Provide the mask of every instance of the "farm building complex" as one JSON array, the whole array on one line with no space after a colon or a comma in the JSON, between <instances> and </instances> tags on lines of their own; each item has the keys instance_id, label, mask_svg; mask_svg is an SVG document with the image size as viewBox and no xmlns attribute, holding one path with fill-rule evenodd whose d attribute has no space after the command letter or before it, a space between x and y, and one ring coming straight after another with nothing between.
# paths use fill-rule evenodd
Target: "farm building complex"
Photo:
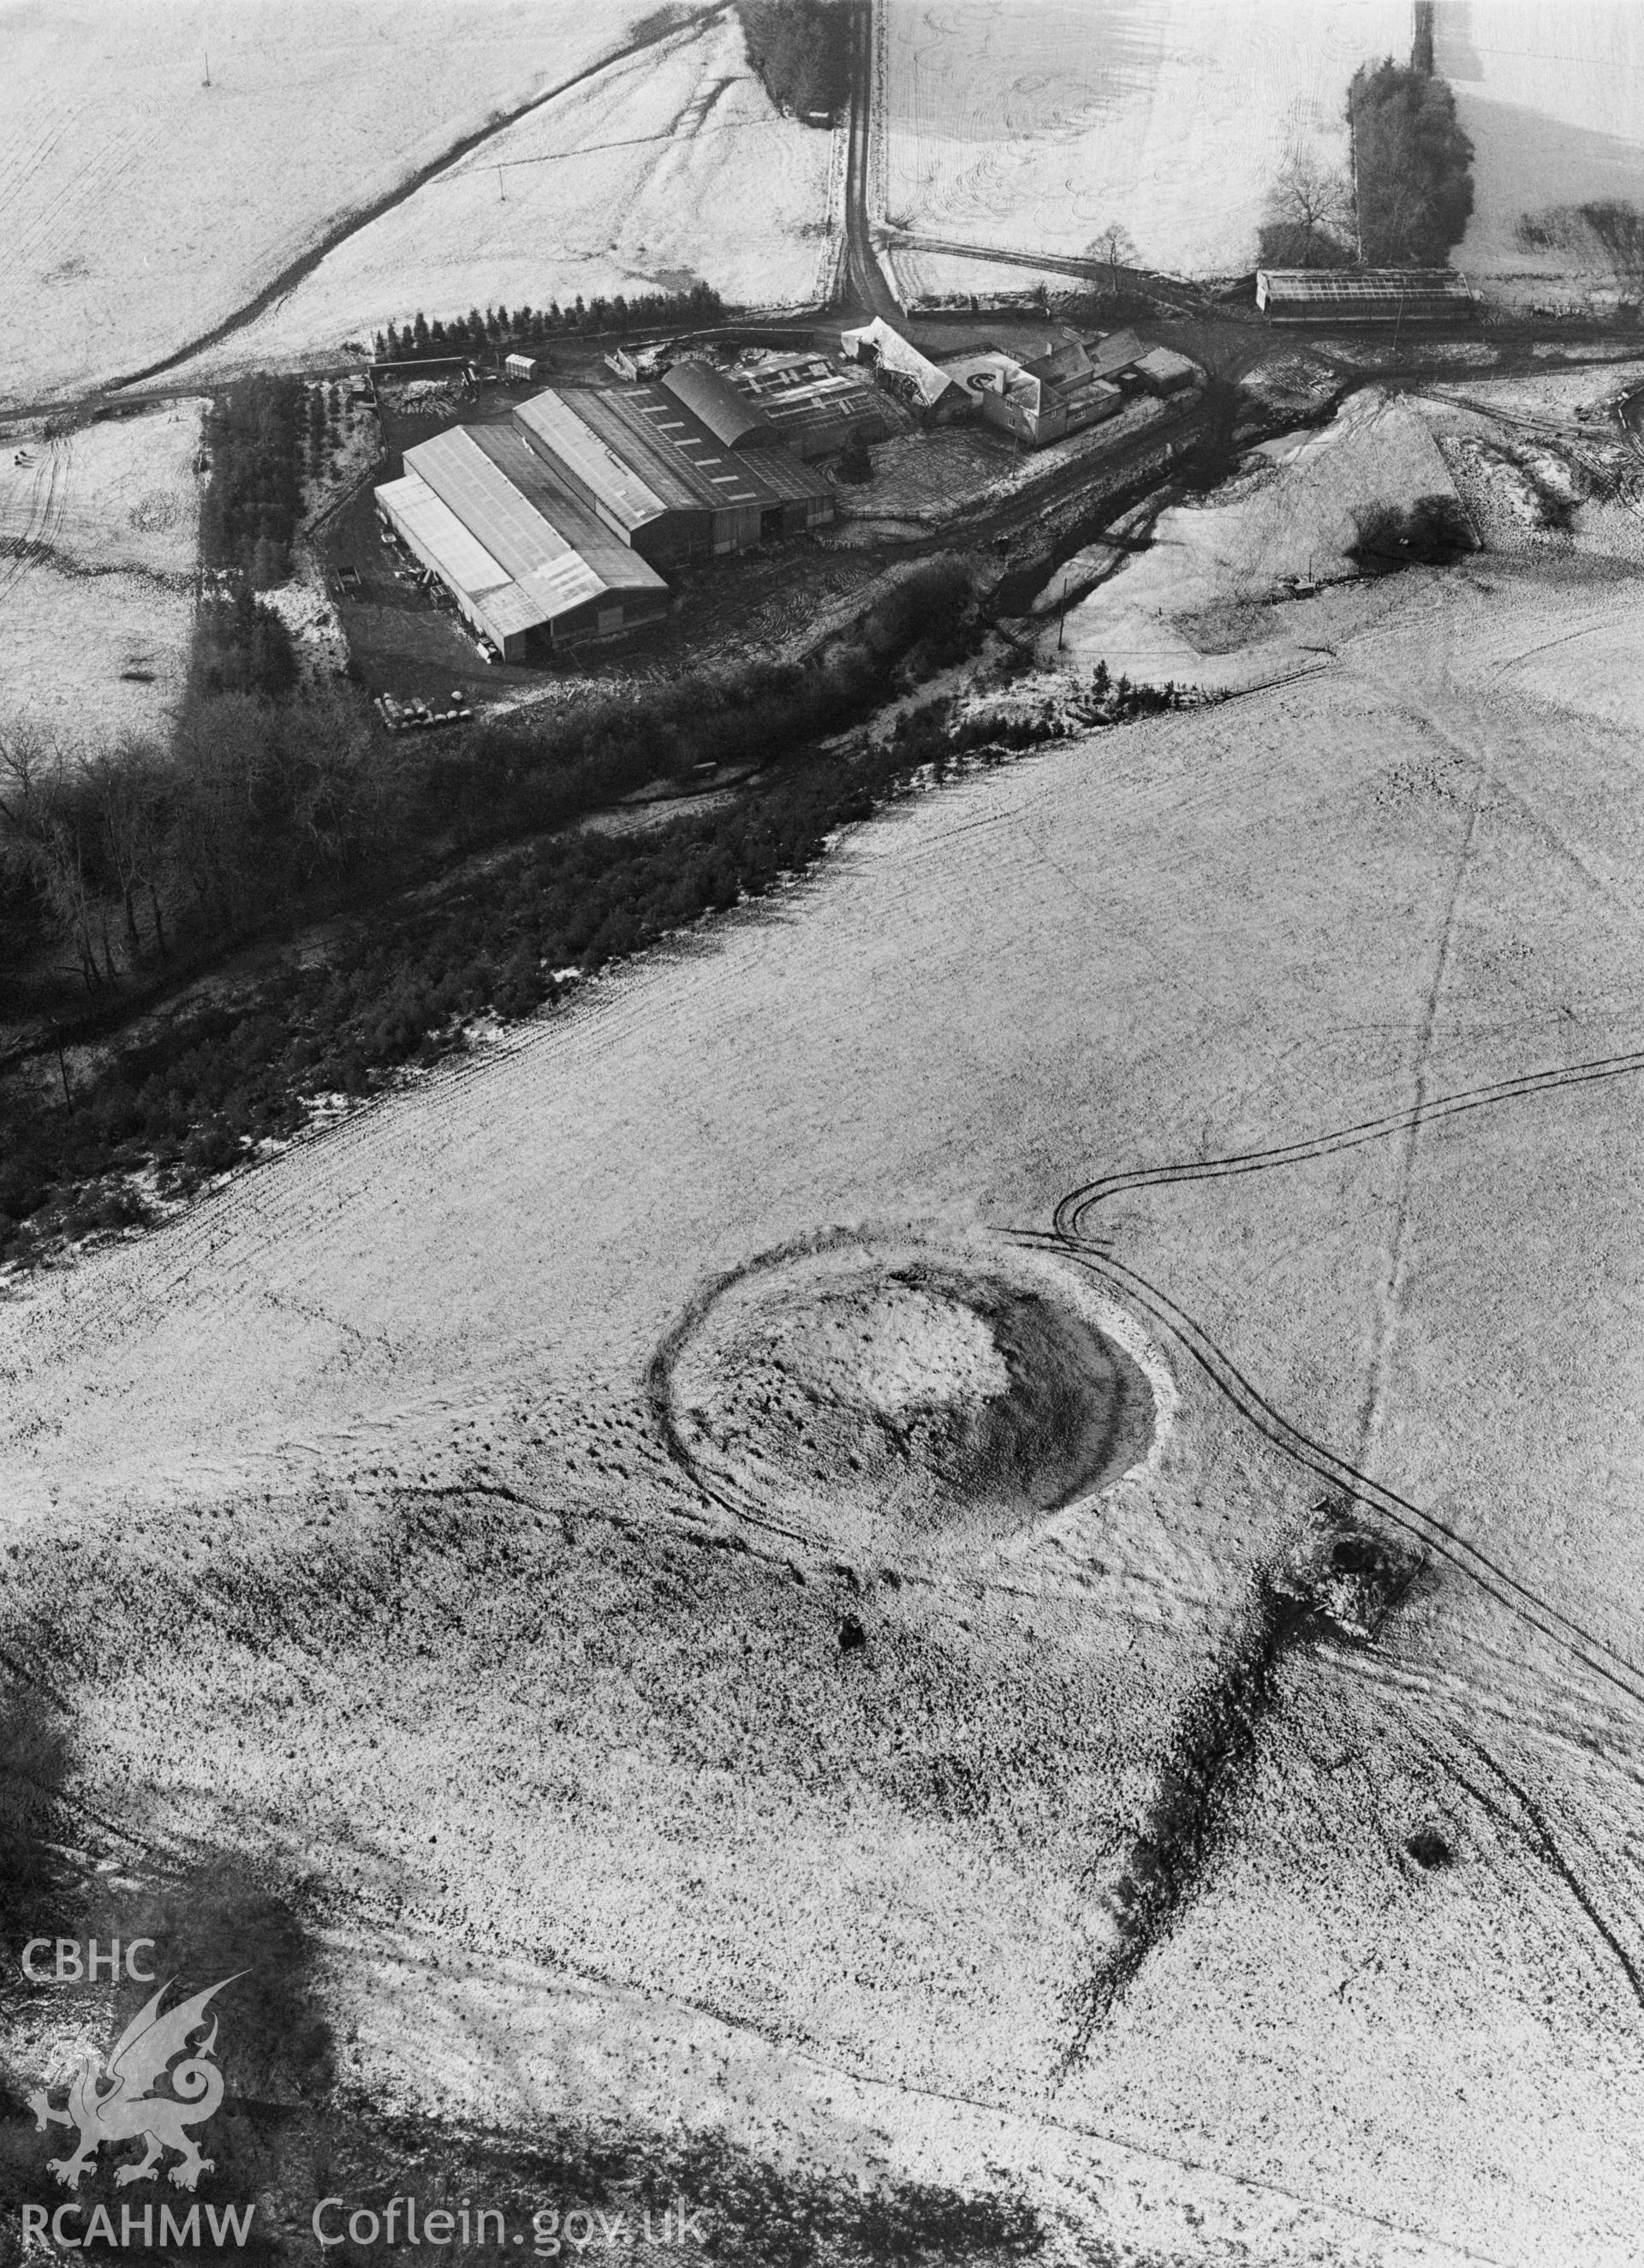
<instances>
[{"instance_id":1,"label":"farm building complex","mask_svg":"<svg viewBox=\"0 0 1644 2268\"><path fill-rule=\"evenodd\" d=\"M1025 362L994 348L964 356L944 366L956 387L974 403L983 419L1035 447L1088 429L1118 412L1135 390L1166 395L1194 382L1198 369L1188 358L1162 348L1147 348L1134 332L1123 331L1089 344L1077 340L1067 341Z\"/></svg>"},{"instance_id":2,"label":"farm building complex","mask_svg":"<svg viewBox=\"0 0 1644 2268\"><path fill-rule=\"evenodd\" d=\"M561 644L614 636L665 617L671 593L657 567L734 551L821 525L833 516L833 489L789 453L762 415L713 371L686 364L672 388L659 384L620 393L548 389L514 407L510 423L458 426L405 451L403 475L376 490L381 520L421 566L447 590L467 625L509 662L545 659Z\"/></svg>"},{"instance_id":3,"label":"farm building complex","mask_svg":"<svg viewBox=\"0 0 1644 2268\"><path fill-rule=\"evenodd\" d=\"M1097 342L1053 337L1023 361L994 347L936 364L890 326L879 320L840 339L863 366L840 369L826 354L755 350L728 366L708 351L648 350L652 377L607 387L554 384L404 450L402 475L376 490L382 526L416 565L411 580L443 588L487 652L511 662L547 661L558 651L660 622L672 602L666 572L825 527L835 517L835 485L811 459L958 416L980 417L1032 446L1075 434L1118 411L1135 392L1167 393L1197 377L1196 365L1123 331ZM518 382L534 364L510 356L505 372Z\"/></svg>"},{"instance_id":4,"label":"farm building complex","mask_svg":"<svg viewBox=\"0 0 1644 2268\"><path fill-rule=\"evenodd\" d=\"M1465 276L1450 269L1260 269L1257 271L1256 302L1259 310L1275 321L1326 320L1397 323L1401 321L1467 319L1477 313L1477 301Z\"/></svg>"}]
</instances>

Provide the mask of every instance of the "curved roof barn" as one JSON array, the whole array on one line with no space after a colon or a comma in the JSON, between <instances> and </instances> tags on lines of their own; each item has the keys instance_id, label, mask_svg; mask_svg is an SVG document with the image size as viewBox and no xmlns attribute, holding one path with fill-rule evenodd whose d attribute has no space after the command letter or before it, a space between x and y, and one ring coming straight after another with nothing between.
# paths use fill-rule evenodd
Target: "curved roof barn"
<instances>
[{"instance_id":1,"label":"curved roof barn","mask_svg":"<svg viewBox=\"0 0 1644 2268\"><path fill-rule=\"evenodd\" d=\"M688 409L723 445L738 449L763 448L779 445L781 438L773 423L755 403L738 392L719 371L703 360L693 359L674 363L658 382Z\"/></svg>"}]
</instances>

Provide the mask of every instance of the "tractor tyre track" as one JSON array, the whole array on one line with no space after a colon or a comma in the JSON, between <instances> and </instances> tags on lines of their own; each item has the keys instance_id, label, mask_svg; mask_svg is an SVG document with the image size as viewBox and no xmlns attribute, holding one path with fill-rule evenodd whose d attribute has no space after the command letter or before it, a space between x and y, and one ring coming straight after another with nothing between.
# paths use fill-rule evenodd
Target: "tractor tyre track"
<instances>
[{"instance_id":1,"label":"tractor tyre track","mask_svg":"<svg viewBox=\"0 0 1644 2268\"><path fill-rule=\"evenodd\" d=\"M1041 1248L1058 1248L1115 1292L1137 1303L1171 1335L1252 1427L1303 1468L1415 1538L1564 1653L1637 1705L1644 1706L1644 1670L1524 1584L1448 1522L1377 1480L1285 1418L1200 1324L1163 1289L1114 1256L1108 1242L1087 1235L1086 1224L1096 1206L1129 1189L1163 1187L1276 1168L1354 1148L1428 1123L1568 1086L1636 1075L1644 1070L1644 1051L1530 1074L1428 1101L1309 1140L1214 1160L1102 1176L1069 1191L1055 1206L1052 1231L1020 1230L1017 1237Z\"/></svg>"},{"instance_id":2,"label":"tractor tyre track","mask_svg":"<svg viewBox=\"0 0 1644 2268\"><path fill-rule=\"evenodd\" d=\"M1597 1907L1591 1892L1560 1843L1542 1807L1488 1750L1474 1740L1466 1744L1512 1797L1522 1817L1512 1821L1543 1863L1571 1898L1620 1972L1634 2001L1644 2010L1644 1974ZM1477 1799L1488 1805L1484 1792L1463 1778ZM1491 1806L1499 1819L1508 1816L1497 1806Z\"/></svg>"},{"instance_id":3,"label":"tractor tyre track","mask_svg":"<svg viewBox=\"0 0 1644 2268\"><path fill-rule=\"evenodd\" d=\"M1197 1322L1158 1285L1107 1253L1061 1244L1062 1252L1124 1300L1140 1307L1185 1351L1222 1395L1259 1434L1340 1495L1373 1511L1452 1565L1479 1589L1578 1664L1644 1709L1644 1670L1523 1584L1450 1524L1370 1476L1287 1419ZM1040 1249L1058 1248L1049 1239L1024 1235Z\"/></svg>"},{"instance_id":4,"label":"tractor tyre track","mask_svg":"<svg viewBox=\"0 0 1644 2268\"><path fill-rule=\"evenodd\" d=\"M1061 1254L1165 1330L1256 1432L1347 1503L1362 1506L1416 1542L1634 1707L1644 1706L1644 1671L1519 1580L1444 1520L1382 1484L1288 1419L1193 1317L1163 1290L1084 1232L1094 1206L1123 1191L1274 1168L1402 1134L1405 1138L1400 1218L1417 1130L1427 1122L1570 1086L1644 1071L1643 1053L1529 1076L1428 1102L1420 1089L1414 1107L1309 1141L1225 1159L1104 1177L1068 1194L1056 1206L1053 1231L1016 1231L1022 1244ZM1099 2030L1146 1962L1194 1900L1234 1833L1265 1726L1278 1707L1281 1658L1314 1627L1307 1610L1276 1584L1263 1580L1255 1620L1188 1704L1149 1815L1133 1841L1115 1911L1119 1943L1068 1995L1069 2037L1059 2066L1064 2077L1083 2062ZM1565 1885L1642 2007L1644 1977L1573 1870L1533 1800L1482 1749L1478 1752L1516 1800L1531 1847ZM1445 922L1446 942L1486 787L1481 782ZM1444 963L1442 949L1432 994L1435 1001Z\"/></svg>"},{"instance_id":5,"label":"tractor tyre track","mask_svg":"<svg viewBox=\"0 0 1644 2268\"><path fill-rule=\"evenodd\" d=\"M1426 1123L1560 1088L1644 1073L1644 1049L1523 1075L1443 1096L1303 1141L1235 1153L1218 1159L1127 1171L1100 1176L1074 1189L1058 1201L1053 1216L1054 1237L1077 1246L1093 1241L1084 1235L1084 1222L1097 1205L1131 1190L1228 1177L1314 1160L1349 1150L1405 1130L1414 1119Z\"/></svg>"}]
</instances>

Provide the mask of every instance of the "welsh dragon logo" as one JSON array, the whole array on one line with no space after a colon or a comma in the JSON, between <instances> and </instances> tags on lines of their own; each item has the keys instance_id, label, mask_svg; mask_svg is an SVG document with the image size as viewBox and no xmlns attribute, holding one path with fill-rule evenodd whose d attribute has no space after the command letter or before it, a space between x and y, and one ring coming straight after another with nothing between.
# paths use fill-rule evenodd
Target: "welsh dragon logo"
<instances>
[{"instance_id":1,"label":"welsh dragon logo","mask_svg":"<svg viewBox=\"0 0 1644 2268\"><path fill-rule=\"evenodd\" d=\"M67 2110L52 2107L47 2089L36 2089L28 2099L40 2132L53 2124L78 2129L79 2143L70 2156L48 2161L59 2183L73 2190L101 2146L143 2138L147 2152L139 2162L121 2167L114 2175L117 2186L156 2177L164 2150L178 2152L180 2161L168 2170L173 2186L194 2190L201 2173L213 2168L186 2129L208 2120L223 2102L224 2077L212 2059L218 2023L213 2015L209 2036L195 2051L169 2069L170 2095L148 2092L187 2048L190 2036L203 2028L206 2004L233 1978L230 1977L161 2014L160 2004L170 1984L164 1983L128 2026L105 2060L92 2051L69 2085Z\"/></svg>"}]
</instances>

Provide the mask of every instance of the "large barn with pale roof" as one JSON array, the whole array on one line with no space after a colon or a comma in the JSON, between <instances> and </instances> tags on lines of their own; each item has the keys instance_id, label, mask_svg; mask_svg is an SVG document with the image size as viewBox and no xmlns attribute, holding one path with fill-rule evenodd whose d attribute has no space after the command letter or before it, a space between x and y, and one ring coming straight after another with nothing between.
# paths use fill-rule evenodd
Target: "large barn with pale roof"
<instances>
[{"instance_id":1,"label":"large barn with pale roof","mask_svg":"<svg viewBox=\"0 0 1644 2268\"><path fill-rule=\"evenodd\" d=\"M510 662L545 659L564 644L613 636L666 616L671 595L661 576L548 475L510 427L456 427L405 452L403 477L377 489L378 510L413 556L444 585L467 623Z\"/></svg>"}]
</instances>

